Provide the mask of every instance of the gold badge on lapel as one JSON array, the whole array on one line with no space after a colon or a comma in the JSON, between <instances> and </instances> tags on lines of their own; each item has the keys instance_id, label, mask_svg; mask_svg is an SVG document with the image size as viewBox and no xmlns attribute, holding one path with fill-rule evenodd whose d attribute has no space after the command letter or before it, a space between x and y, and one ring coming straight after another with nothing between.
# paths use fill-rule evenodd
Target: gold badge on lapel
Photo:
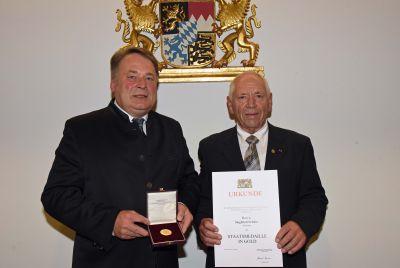
<instances>
[{"instance_id":1,"label":"gold badge on lapel","mask_svg":"<svg viewBox=\"0 0 400 268\"><path fill-rule=\"evenodd\" d=\"M279 149L281 148L277 149L271 149L271 153L274 155L278 154L282 154L283 153L283 149Z\"/></svg>"}]
</instances>

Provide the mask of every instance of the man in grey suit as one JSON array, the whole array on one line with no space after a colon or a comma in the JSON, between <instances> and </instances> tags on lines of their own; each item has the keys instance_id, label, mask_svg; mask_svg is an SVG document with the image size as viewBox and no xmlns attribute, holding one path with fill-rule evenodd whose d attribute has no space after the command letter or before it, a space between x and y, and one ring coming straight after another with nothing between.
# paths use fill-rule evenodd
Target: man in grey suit
<instances>
[{"instance_id":1,"label":"man in grey suit","mask_svg":"<svg viewBox=\"0 0 400 268\"><path fill-rule=\"evenodd\" d=\"M267 120L272 114L272 94L265 79L253 72L246 72L236 77L231 84L227 105L230 115L238 124L234 127L201 140L199 147L201 190L200 204L195 219L195 223L200 239L207 247L207 253L206 268L215 267L213 246L220 244L223 238L218 232L218 227L213 223L212 206L212 172L255 170L278 170L278 178L281 221L282 225L275 238L278 248L283 252L283 263L285 268L306 268L305 245L309 238L319 231L324 219L328 202L317 171L312 145L309 138L298 133L273 126Z\"/></svg>"},{"instance_id":2,"label":"man in grey suit","mask_svg":"<svg viewBox=\"0 0 400 268\"><path fill-rule=\"evenodd\" d=\"M41 198L46 211L55 218L76 231L73 254L72 268L96 267L143 268L178 268L177 247L173 246L152 248L146 226L150 222L146 217L146 193L161 190L178 190L177 219L184 233L189 227L198 204L199 189L196 172L185 141L180 124L176 121L153 111L156 105L158 84L158 63L152 54L139 48L130 47L116 52L111 59L111 90L113 98L106 108L72 118L66 122L63 137L56 151L56 156Z\"/></svg>"}]
</instances>

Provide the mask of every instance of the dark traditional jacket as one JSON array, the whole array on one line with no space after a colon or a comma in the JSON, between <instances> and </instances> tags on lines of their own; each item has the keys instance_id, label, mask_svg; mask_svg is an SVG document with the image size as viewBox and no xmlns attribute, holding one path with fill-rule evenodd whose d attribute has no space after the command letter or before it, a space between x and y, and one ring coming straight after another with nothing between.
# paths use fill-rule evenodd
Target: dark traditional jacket
<instances>
[{"instance_id":1,"label":"dark traditional jacket","mask_svg":"<svg viewBox=\"0 0 400 268\"><path fill-rule=\"evenodd\" d=\"M152 249L149 238L138 238L131 240L121 240L111 235L117 214L122 210L133 210L146 216L146 192L151 191L178 189L178 200L187 205L192 213L197 209L199 190L196 174L179 122L155 112L150 112L146 124L147 136L143 135L135 123L131 123L111 101L109 106L103 109L75 117L66 122L63 137L56 151L56 156L41 198L45 210L55 218L76 231L73 254L73 268L101 267L135 268L169 268L178 267L176 246L170 246Z\"/></svg>"}]
</instances>

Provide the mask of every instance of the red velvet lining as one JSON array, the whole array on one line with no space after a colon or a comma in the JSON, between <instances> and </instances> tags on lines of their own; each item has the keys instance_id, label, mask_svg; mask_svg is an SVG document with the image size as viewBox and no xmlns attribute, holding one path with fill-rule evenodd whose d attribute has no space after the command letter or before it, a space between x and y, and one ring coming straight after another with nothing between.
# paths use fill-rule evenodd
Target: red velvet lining
<instances>
[{"instance_id":1,"label":"red velvet lining","mask_svg":"<svg viewBox=\"0 0 400 268\"><path fill-rule=\"evenodd\" d=\"M153 246L159 246L170 245L179 243L183 243L185 240L185 238L178 224L179 223L173 222L175 223L156 224L150 225L148 227L150 235L150 236ZM163 235L159 232L163 229L166 229L171 230L172 234L168 236Z\"/></svg>"}]
</instances>

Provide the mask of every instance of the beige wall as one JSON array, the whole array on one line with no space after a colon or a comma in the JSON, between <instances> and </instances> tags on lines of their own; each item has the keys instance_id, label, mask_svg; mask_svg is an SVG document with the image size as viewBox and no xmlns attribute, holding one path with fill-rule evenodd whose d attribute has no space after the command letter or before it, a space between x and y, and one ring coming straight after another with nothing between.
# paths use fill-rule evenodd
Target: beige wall
<instances>
[{"instance_id":1,"label":"beige wall","mask_svg":"<svg viewBox=\"0 0 400 268\"><path fill-rule=\"evenodd\" d=\"M296 130L312 138L320 174L330 200L326 221L318 240L311 245L308 251L309 268L398 267L397 247L400 240L399 189L398 166L400 162L400 111L397 105L400 98L400 1L380 0L327 1L321 0L279 1L251 1L258 5L258 16L263 22L262 28L256 31L255 40L262 45L258 63L264 66L274 95L274 110L271 123ZM39 198L61 136L64 122L69 117L106 106L109 99L108 57L121 45L120 33L115 33L115 9L124 7L122 1L49 1L10 1L0 0L0 134L0 267L70 267L73 232L51 219L45 217ZM234 125L227 117L225 102L228 83L169 84L160 86L158 111L176 118L182 123L189 148L198 169L197 148L200 138ZM196 246L193 232L184 248L186 257L180 259L182 267L203 267L204 255Z\"/></svg>"}]
</instances>

